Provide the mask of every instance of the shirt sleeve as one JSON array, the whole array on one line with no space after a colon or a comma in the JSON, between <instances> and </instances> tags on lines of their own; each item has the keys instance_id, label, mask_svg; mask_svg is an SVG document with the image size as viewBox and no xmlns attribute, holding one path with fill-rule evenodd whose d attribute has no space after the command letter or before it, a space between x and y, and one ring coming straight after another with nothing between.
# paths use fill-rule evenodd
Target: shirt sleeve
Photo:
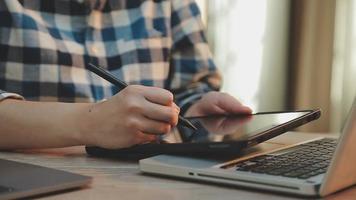
<instances>
[{"instance_id":1,"label":"shirt sleeve","mask_svg":"<svg viewBox=\"0 0 356 200\"><path fill-rule=\"evenodd\" d=\"M202 22L200 12L198 7L194 0L172 0L172 14L171 18L172 38L173 41L170 58L170 69L171 77L170 88L175 96L177 105L181 107L182 114L184 114L189 107L203 96L206 92L219 90L221 85L221 77L213 61L212 56L206 38L204 31L204 26Z\"/></svg>"},{"instance_id":2,"label":"shirt sleeve","mask_svg":"<svg viewBox=\"0 0 356 200\"><path fill-rule=\"evenodd\" d=\"M0 91L0 102L4 100L5 99L9 98L23 100L25 99L20 95L13 93L8 92L1 90Z\"/></svg>"}]
</instances>

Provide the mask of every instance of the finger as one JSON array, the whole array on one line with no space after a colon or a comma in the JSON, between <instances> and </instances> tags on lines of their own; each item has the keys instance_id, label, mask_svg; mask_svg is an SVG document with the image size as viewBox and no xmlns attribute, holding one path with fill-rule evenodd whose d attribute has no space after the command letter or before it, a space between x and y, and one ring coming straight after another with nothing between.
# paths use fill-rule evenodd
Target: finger
<instances>
[{"instance_id":1,"label":"finger","mask_svg":"<svg viewBox=\"0 0 356 200\"><path fill-rule=\"evenodd\" d=\"M153 134L149 134L141 132L139 132L136 136L134 140L134 143L137 144L141 144L150 142L155 141L157 136Z\"/></svg>"},{"instance_id":2,"label":"finger","mask_svg":"<svg viewBox=\"0 0 356 200\"><path fill-rule=\"evenodd\" d=\"M168 133L171 129L171 124L163 122L157 121L147 118L142 117L144 118L140 120L142 121L140 124L139 130L142 132L149 134L158 135Z\"/></svg>"},{"instance_id":3,"label":"finger","mask_svg":"<svg viewBox=\"0 0 356 200\"><path fill-rule=\"evenodd\" d=\"M167 90L161 88L155 87L149 87L149 89L148 90L144 90L144 97L149 101L153 103L159 104L167 106L171 106L174 102L173 103L174 98L172 93Z\"/></svg>"},{"instance_id":4,"label":"finger","mask_svg":"<svg viewBox=\"0 0 356 200\"><path fill-rule=\"evenodd\" d=\"M173 126L177 125L178 121L179 109L173 106L164 106L152 103L148 101L147 100L143 109L143 115L148 118L154 120L156 120L169 123L170 124Z\"/></svg>"},{"instance_id":5,"label":"finger","mask_svg":"<svg viewBox=\"0 0 356 200\"><path fill-rule=\"evenodd\" d=\"M231 96L227 94L223 93L222 96L217 99L217 105L226 112L229 113L236 113L247 114L251 114L252 112L252 111L249 107L245 106L242 105L238 100Z\"/></svg>"}]
</instances>

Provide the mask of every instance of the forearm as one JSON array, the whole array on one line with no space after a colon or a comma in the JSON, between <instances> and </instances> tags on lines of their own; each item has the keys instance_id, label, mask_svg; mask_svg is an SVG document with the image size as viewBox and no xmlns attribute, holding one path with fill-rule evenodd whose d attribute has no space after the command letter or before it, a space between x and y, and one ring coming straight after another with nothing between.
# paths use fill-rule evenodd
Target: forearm
<instances>
[{"instance_id":1,"label":"forearm","mask_svg":"<svg viewBox=\"0 0 356 200\"><path fill-rule=\"evenodd\" d=\"M152 141L156 139L156 135L167 133L174 126L178 123L178 117L179 111L176 104L173 101L173 94L166 90L159 88L134 85L130 85L116 95L100 103L47 103L23 101L8 99L0 102L0 149L48 148L53 147L63 147L77 145L85 145L116 149L129 147L135 145Z\"/></svg>"},{"instance_id":2,"label":"forearm","mask_svg":"<svg viewBox=\"0 0 356 200\"><path fill-rule=\"evenodd\" d=\"M61 147L77 145L82 145L85 143L82 138L83 123L81 119L83 115L87 111L90 104L80 103L35 102L34 102L9 99L0 102L0 149L13 149L34 148Z\"/></svg>"}]
</instances>

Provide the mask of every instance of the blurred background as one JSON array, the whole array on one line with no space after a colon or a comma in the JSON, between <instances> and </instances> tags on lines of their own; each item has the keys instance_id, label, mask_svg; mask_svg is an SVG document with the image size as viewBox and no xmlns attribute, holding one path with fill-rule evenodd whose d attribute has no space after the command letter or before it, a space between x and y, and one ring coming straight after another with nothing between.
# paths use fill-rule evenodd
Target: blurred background
<instances>
[{"instance_id":1,"label":"blurred background","mask_svg":"<svg viewBox=\"0 0 356 200\"><path fill-rule=\"evenodd\" d=\"M257 111L287 110L321 108L322 116L318 121L302 127L300 131L327 132L340 132L356 93L356 0L196 0L201 9L203 20L207 29L208 40L216 62L224 77L224 81L222 90L234 96Z\"/></svg>"}]
</instances>

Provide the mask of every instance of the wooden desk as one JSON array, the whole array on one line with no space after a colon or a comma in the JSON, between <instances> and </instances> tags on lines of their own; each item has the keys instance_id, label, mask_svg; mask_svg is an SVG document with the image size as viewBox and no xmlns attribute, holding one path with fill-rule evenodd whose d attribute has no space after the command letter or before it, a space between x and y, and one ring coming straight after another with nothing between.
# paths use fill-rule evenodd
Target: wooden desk
<instances>
[{"instance_id":1,"label":"wooden desk","mask_svg":"<svg viewBox=\"0 0 356 200\"><path fill-rule=\"evenodd\" d=\"M222 199L226 200L231 199L271 199L275 200L282 199L298 199L291 196L286 196L253 190L249 190L233 187L225 187L216 185L163 178L144 175L140 173L137 162L103 159L90 157L86 155L83 147L73 147L58 149L42 150L19 152L0 152L0 158L40 165L64 170L94 177L93 183L87 188L60 193L42 196L40 199L127 199L150 200L164 199L167 200L179 200L186 199L190 200L199 199L207 200L214 199ZM286 145L295 143L321 136L322 135L301 133L290 132L273 139L259 146L263 151L282 147ZM356 186L328 197L327 199L355 199L356 195Z\"/></svg>"}]
</instances>

